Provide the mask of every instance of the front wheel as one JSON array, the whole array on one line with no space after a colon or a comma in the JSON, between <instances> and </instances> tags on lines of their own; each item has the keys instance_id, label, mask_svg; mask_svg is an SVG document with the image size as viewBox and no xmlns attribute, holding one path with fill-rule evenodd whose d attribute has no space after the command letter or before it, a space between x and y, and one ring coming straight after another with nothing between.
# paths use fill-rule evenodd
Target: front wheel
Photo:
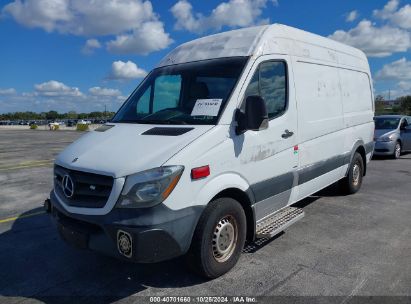
<instances>
[{"instance_id":1,"label":"front wheel","mask_svg":"<svg viewBox=\"0 0 411 304\"><path fill-rule=\"evenodd\" d=\"M357 152L355 152L355 153L349 167L348 175L343 179L340 182L340 184L344 193L349 194L353 194L357 192L361 187L364 174L364 164L362 156Z\"/></svg>"},{"instance_id":2,"label":"front wheel","mask_svg":"<svg viewBox=\"0 0 411 304\"><path fill-rule=\"evenodd\" d=\"M401 149L402 151L401 143L397 141L394 149L393 158L395 159L399 159L401 155Z\"/></svg>"},{"instance_id":3,"label":"front wheel","mask_svg":"<svg viewBox=\"0 0 411 304\"><path fill-rule=\"evenodd\" d=\"M199 274L208 278L216 278L227 272L234 267L238 260L245 243L246 233L246 219L244 211L242 207L236 200L229 198L220 198L210 202L200 218L200 219L195 231L190 249L187 255L187 259L190 267Z\"/></svg>"}]
</instances>

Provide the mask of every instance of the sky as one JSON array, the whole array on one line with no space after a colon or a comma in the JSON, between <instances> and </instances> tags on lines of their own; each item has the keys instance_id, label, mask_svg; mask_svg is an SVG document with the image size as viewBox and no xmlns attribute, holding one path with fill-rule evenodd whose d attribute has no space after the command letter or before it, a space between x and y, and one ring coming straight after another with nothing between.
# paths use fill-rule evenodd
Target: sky
<instances>
[{"instance_id":1,"label":"sky","mask_svg":"<svg viewBox=\"0 0 411 304\"><path fill-rule=\"evenodd\" d=\"M167 53L180 44L200 37L223 31L256 25L272 23L281 23L321 35L361 49L367 54L373 76L375 93L383 95L386 99L411 94L411 0L377 0L369 1L347 0L340 1L318 0L227 0L223 1L163 0L0 0L0 113L19 111L29 111L40 112L54 110L61 112L75 111L79 112L102 111L116 111L144 77Z\"/></svg>"}]
</instances>

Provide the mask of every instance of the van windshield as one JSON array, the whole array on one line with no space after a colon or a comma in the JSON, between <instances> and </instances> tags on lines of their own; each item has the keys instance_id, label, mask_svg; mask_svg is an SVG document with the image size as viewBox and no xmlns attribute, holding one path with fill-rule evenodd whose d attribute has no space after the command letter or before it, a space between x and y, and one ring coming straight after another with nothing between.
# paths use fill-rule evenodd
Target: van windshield
<instances>
[{"instance_id":1,"label":"van windshield","mask_svg":"<svg viewBox=\"0 0 411 304\"><path fill-rule=\"evenodd\" d=\"M154 69L126 101L113 118L112 122L159 124L200 124L205 125L216 124L229 97L236 84L249 57L233 57L231 58L214 59L168 66Z\"/></svg>"}]
</instances>

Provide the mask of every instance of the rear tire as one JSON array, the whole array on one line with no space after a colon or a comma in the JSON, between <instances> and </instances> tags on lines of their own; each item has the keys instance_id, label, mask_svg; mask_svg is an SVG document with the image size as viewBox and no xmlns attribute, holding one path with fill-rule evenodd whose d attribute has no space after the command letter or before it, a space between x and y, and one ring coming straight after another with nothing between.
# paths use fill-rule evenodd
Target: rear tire
<instances>
[{"instance_id":1,"label":"rear tire","mask_svg":"<svg viewBox=\"0 0 411 304\"><path fill-rule=\"evenodd\" d=\"M357 192L358 192L361 187L364 174L364 164L362 156L357 152L355 152L355 153L350 164L348 174L345 178L340 181L340 185L344 194L353 194Z\"/></svg>"},{"instance_id":2,"label":"rear tire","mask_svg":"<svg viewBox=\"0 0 411 304\"><path fill-rule=\"evenodd\" d=\"M402 149L401 143L398 141L397 141L395 146L393 156L392 154L393 159L399 159L401 155Z\"/></svg>"},{"instance_id":3,"label":"rear tire","mask_svg":"<svg viewBox=\"0 0 411 304\"><path fill-rule=\"evenodd\" d=\"M190 268L202 276L210 279L219 277L234 267L238 260L245 243L246 233L246 219L244 211L241 205L235 200L231 198L219 198L209 203L209 204L201 216L195 231L192 241L190 249L187 255L187 261Z\"/></svg>"}]
</instances>

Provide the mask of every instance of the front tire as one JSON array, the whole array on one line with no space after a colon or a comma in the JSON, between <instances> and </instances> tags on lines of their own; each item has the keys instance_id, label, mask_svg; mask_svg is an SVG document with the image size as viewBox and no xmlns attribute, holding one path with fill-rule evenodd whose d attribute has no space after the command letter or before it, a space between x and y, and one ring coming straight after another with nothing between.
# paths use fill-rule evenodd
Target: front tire
<instances>
[{"instance_id":1,"label":"front tire","mask_svg":"<svg viewBox=\"0 0 411 304\"><path fill-rule=\"evenodd\" d=\"M342 189L345 194L353 194L357 192L358 192L361 187L364 174L364 162L362 157L359 152L355 152L355 153L349 167L348 175L343 179L340 182Z\"/></svg>"},{"instance_id":2,"label":"front tire","mask_svg":"<svg viewBox=\"0 0 411 304\"><path fill-rule=\"evenodd\" d=\"M191 269L203 276L210 279L219 277L234 267L238 260L245 243L246 233L246 219L244 211L241 205L235 200L231 198L219 198L209 203L202 215L195 230L190 249L187 255L187 260Z\"/></svg>"},{"instance_id":3,"label":"front tire","mask_svg":"<svg viewBox=\"0 0 411 304\"><path fill-rule=\"evenodd\" d=\"M401 155L402 149L401 143L398 141L397 141L394 149L393 158L395 159L399 159Z\"/></svg>"}]
</instances>

